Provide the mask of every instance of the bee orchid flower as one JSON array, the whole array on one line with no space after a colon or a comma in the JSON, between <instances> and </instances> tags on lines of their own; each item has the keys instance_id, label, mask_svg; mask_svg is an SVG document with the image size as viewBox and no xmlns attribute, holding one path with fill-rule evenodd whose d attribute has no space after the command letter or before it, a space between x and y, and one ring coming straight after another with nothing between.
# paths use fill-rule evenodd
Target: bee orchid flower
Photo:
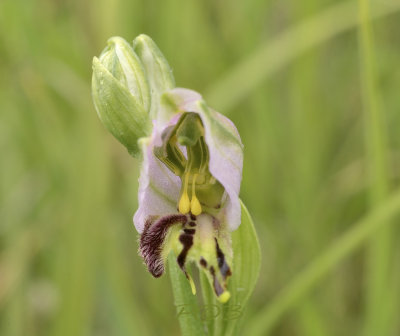
<instances>
[{"instance_id":1,"label":"bee orchid flower","mask_svg":"<svg viewBox=\"0 0 400 336\"><path fill-rule=\"evenodd\" d=\"M171 70L161 52L149 37L141 35L134 41L133 48L121 38L110 39L109 45L103 52L99 59L95 58L93 64L93 99L100 118L113 135L135 156L141 155L142 163L139 181L138 208L134 216L134 224L140 235L139 252L153 277L159 277L164 273L166 261L170 253L174 253L179 266L190 282L194 294L196 290L187 265L194 262L206 275L218 299L225 303L230 297L227 287L227 281L234 271L232 261L231 232L239 227L241 220L241 207L239 197L243 160L243 148L238 131L229 119L209 107L198 92L187 89L175 88Z\"/></svg>"},{"instance_id":2,"label":"bee orchid flower","mask_svg":"<svg viewBox=\"0 0 400 336\"><path fill-rule=\"evenodd\" d=\"M185 273L195 291L193 283L186 269L186 263L194 262L206 273L218 298L223 302L230 298L226 288L226 282L232 271L231 266L232 255L229 232L234 230L240 225L241 213L239 194L242 173L243 155L243 147L237 130L229 119L209 108L198 93L187 89L177 88L162 94L161 108L167 110L162 115L171 114L170 120L165 123L155 120L151 136L141 140L144 159L139 182L139 207L134 217L134 224L140 235L140 252L151 274L157 278L163 274L165 261L171 250L176 253L179 266Z\"/></svg>"}]
</instances>

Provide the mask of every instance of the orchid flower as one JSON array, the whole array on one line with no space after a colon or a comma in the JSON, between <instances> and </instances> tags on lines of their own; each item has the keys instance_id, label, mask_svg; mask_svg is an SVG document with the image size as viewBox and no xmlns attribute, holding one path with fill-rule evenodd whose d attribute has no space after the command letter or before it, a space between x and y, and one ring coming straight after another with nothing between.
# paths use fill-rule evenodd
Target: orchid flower
<instances>
[{"instance_id":1,"label":"orchid flower","mask_svg":"<svg viewBox=\"0 0 400 336\"><path fill-rule=\"evenodd\" d=\"M219 301L226 302L231 297L227 287L228 279L234 271L232 261L231 232L237 229L241 222L241 207L239 199L243 160L243 146L236 127L228 118L210 108L199 93L188 89L176 88L169 65L155 44L149 37L142 35L134 40L133 48L121 38L112 38L100 57L93 60L93 99L100 118L113 135L125 146L132 155L142 157L138 197L139 205L134 217L134 224L140 235L139 251L150 273L157 278L164 273L166 259L171 252L175 254L177 263L188 279L195 295L196 289L188 268L188 263L195 263L206 275Z\"/></svg>"}]
</instances>

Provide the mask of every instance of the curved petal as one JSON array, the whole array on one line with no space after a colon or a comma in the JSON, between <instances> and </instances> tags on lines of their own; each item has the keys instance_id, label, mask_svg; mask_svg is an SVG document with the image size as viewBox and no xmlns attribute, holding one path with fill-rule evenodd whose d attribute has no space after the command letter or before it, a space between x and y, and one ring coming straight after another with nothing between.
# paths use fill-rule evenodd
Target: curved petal
<instances>
[{"instance_id":1,"label":"curved petal","mask_svg":"<svg viewBox=\"0 0 400 336\"><path fill-rule=\"evenodd\" d=\"M239 194L242 175L243 159L243 146L238 131L232 122L227 118L221 114L209 108L204 101L199 93L191 90L180 88L176 88L165 93L163 97L164 108L169 108L179 112L184 111L198 113L201 118L204 125L205 133L205 139L209 149L210 155L209 168L210 172L224 187L228 196L225 204L223 208L224 215L230 231L235 230L240 225L241 217L241 208L239 198Z\"/></svg>"},{"instance_id":2,"label":"curved petal","mask_svg":"<svg viewBox=\"0 0 400 336\"><path fill-rule=\"evenodd\" d=\"M146 221L152 216L162 216L168 214L176 213L177 200L179 196L181 182L179 177L170 172L167 167L154 156L153 151L154 146L159 141L161 136L158 132L156 127L153 127L153 134L151 138L144 138L140 140L143 154L143 161L139 181L139 185L138 200L139 206L133 218L134 224L138 232L142 233L144 229Z\"/></svg>"}]
</instances>

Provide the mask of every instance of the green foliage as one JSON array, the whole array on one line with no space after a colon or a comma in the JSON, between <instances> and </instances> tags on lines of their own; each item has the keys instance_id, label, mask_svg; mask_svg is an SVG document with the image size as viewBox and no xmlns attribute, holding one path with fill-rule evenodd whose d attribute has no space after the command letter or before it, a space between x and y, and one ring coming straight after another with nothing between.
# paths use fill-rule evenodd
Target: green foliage
<instances>
[{"instance_id":1,"label":"green foliage","mask_svg":"<svg viewBox=\"0 0 400 336\"><path fill-rule=\"evenodd\" d=\"M232 247L234 252L233 267L233 274L229 284L229 289L232 294L231 299L224 305L222 310L224 314L221 317L223 324L223 335L232 335L236 328L238 323L245 312L248 301L258 280L261 262L261 252L257 235L252 219L245 205L241 202L242 208L242 221L240 226L232 235Z\"/></svg>"}]
</instances>

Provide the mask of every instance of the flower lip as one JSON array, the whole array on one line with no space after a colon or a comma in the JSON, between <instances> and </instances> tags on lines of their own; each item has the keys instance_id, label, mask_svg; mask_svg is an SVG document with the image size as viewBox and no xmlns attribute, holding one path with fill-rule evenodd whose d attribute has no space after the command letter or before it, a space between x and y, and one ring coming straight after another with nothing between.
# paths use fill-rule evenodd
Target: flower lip
<instances>
[{"instance_id":1,"label":"flower lip","mask_svg":"<svg viewBox=\"0 0 400 336\"><path fill-rule=\"evenodd\" d=\"M157 218L150 218L147 222L140 239L140 252L150 273L155 277L160 277L163 273L165 268L164 264L167 256L172 249L177 256L176 261L190 283L194 295L196 292L194 282L186 268L187 263L195 262L207 277L216 295L221 302L226 302L229 298L230 294L227 290L227 280L232 274L229 264L229 249L225 240L219 221L213 217L207 214L203 214L198 217L179 214L175 214ZM225 246L222 248L221 243ZM228 251L228 255L224 254Z\"/></svg>"},{"instance_id":2,"label":"flower lip","mask_svg":"<svg viewBox=\"0 0 400 336\"><path fill-rule=\"evenodd\" d=\"M173 225L180 224L184 225L187 221L187 217L185 215L175 214L165 216L157 220L153 218L149 218L146 222L143 232L140 238L140 246L139 251L145 262L151 274L155 277L160 277L164 271L164 263L162 257L162 249L169 230Z\"/></svg>"}]
</instances>

